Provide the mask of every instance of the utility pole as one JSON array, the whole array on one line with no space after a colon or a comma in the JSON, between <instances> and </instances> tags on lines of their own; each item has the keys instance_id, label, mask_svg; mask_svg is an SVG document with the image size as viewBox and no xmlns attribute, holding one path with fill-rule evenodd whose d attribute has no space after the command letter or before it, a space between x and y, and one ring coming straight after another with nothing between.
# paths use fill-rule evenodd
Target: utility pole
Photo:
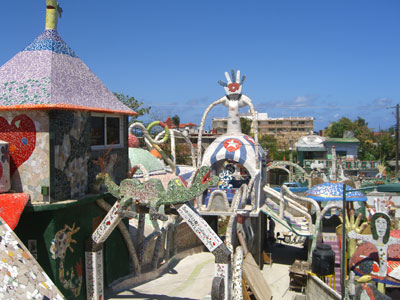
<instances>
[{"instance_id":1,"label":"utility pole","mask_svg":"<svg viewBox=\"0 0 400 300\"><path fill-rule=\"evenodd\" d=\"M396 108L396 117L395 134L395 175L396 179L398 177L399 167L399 104L395 104L397 105L394 107L387 107L390 108Z\"/></svg>"},{"instance_id":2,"label":"utility pole","mask_svg":"<svg viewBox=\"0 0 400 300\"><path fill-rule=\"evenodd\" d=\"M396 162L395 172L396 178L398 177L399 165L399 104L396 104L396 133L395 131L396 152L395 156Z\"/></svg>"}]
</instances>

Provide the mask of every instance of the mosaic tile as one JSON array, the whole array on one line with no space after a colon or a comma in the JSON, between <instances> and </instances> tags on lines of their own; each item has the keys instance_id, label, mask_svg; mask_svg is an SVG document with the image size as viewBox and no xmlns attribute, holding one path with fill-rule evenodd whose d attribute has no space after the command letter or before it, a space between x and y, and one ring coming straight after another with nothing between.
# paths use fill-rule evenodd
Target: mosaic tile
<instances>
[{"instance_id":1,"label":"mosaic tile","mask_svg":"<svg viewBox=\"0 0 400 300\"><path fill-rule=\"evenodd\" d=\"M80 60L66 44L52 31L48 31L43 34L24 50L17 54L0 68L0 107L24 105L32 105L40 110L47 107L42 105L58 105L82 110L85 106L88 110L103 109L107 112L116 112L130 114L136 114L116 98L113 94L85 64ZM48 36L53 38L48 40ZM44 50L49 48L53 50Z\"/></svg>"},{"instance_id":2,"label":"mosaic tile","mask_svg":"<svg viewBox=\"0 0 400 300\"><path fill-rule=\"evenodd\" d=\"M10 173L10 161L9 146L8 142L0 140L0 193L8 192L9 191L11 186Z\"/></svg>"},{"instance_id":3,"label":"mosaic tile","mask_svg":"<svg viewBox=\"0 0 400 300\"><path fill-rule=\"evenodd\" d=\"M6 193L4 194L0 194L0 215L2 218L9 226L13 230L17 226L18 222L23 211L29 199L29 195L24 193Z\"/></svg>"},{"instance_id":4,"label":"mosaic tile","mask_svg":"<svg viewBox=\"0 0 400 300\"><path fill-rule=\"evenodd\" d=\"M0 299L43 299L60 300L65 299L61 293L40 266L23 244L5 222L0 218L0 294Z\"/></svg>"},{"instance_id":5,"label":"mosaic tile","mask_svg":"<svg viewBox=\"0 0 400 300\"><path fill-rule=\"evenodd\" d=\"M0 112L0 139L9 142L10 164L11 189L19 193L26 193L30 194L32 202L45 202L49 199L41 194L41 186L49 186L49 146L48 142L49 138L49 120L47 112L35 111L9 111L7 112Z\"/></svg>"},{"instance_id":6,"label":"mosaic tile","mask_svg":"<svg viewBox=\"0 0 400 300\"><path fill-rule=\"evenodd\" d=\"M51 258L56 261L58 268L58 279L61 284L63 288L71 292L76 298L80 295L82 287L83 281L83 270L82 259L76 260L71 267L67 268L65 263L71 259L68 253L73 253L77 246L77 241L72 237L81 229L74 222L71 226L65 224L63 228L57 231L53 239L49 248L49 253L51 254Z\"/></svg>"},{"instance_id":7,"label":"mosaic tile","mask_svg":"<svg viewBox=\"0 0 400 300\"><path fill-rule=\"evenodd\" d=\"M331 182L326 182L321 184L313 186L307 193L307 197L313 198L318 201L342 200L343 194L343 183ZM347 185L346 186L346 193L346 200L351 201L366 201L366 196L362 193L358 191L350 191L354 189Z\"/></svg>"},{"instance_id":8,"label":"mosaic tile","mask_svg":"<svg viewBox=\"0 0 400 300\"><path fill-rule=\"evenodd\" d=\"M26 47L23 51L36 51L47 50L51 51L55 53L68 55L72 57L78 57L75 53L62 39L58 34L56 30L50 29L46 30L34 40L31 44Z\"/></svg>"}]
</instances>

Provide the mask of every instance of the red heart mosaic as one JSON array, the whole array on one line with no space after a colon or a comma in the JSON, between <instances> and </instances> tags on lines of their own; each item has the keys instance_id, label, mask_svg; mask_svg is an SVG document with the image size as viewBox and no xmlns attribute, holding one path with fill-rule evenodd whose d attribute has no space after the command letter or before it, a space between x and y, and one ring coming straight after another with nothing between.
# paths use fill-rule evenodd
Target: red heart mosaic
<instances>
[{"instance_id":1,"label":"red heart mosaic","mask_svg":"<svg viewBox=\"0 0 400 300\"><path fill-rule=\"evenodd\" d=\"M12 176L15 170L21 165L30 157L33 152L35 148L36 142L36 130L35 125L31 118L25 115L17 115L12 121L10 125L4 117L0 117L0 139L9 143L10 161L10 176Z\"/></svg>"}]
</instances>

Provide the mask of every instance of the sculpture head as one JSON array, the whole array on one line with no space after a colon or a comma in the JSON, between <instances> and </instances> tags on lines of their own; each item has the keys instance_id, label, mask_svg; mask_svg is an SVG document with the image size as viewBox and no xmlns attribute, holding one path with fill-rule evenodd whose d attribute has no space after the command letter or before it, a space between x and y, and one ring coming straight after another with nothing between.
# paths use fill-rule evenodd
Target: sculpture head
<instances>
[{"instance_id":1,"label":"sculpture head","mask_svg":"<svg viewBox=\"0 0 400 300\"><path fill-rule=\"evenodd\" d=\"M391 221L388 215L384 213L378 212L372 216L371 223L371 229L373 237L376 241L379 237L383 239L383 243L387 243L389 239L391 226Z\"/></svg>"},{"instance_id":2,"label":"sculpture head","mask_svg":"<svg viewBox=\"0 0 400 300\"><path fill-rule=\"evenodd\" d=\"M198 169L193 180L192 185L196 185L200 186L203 191L209 187L211 186L215 186L218 184L219 178L216 176L212 176L210 167L206 166L202 166L202 167Z\"/></svg>"}]
</instances>

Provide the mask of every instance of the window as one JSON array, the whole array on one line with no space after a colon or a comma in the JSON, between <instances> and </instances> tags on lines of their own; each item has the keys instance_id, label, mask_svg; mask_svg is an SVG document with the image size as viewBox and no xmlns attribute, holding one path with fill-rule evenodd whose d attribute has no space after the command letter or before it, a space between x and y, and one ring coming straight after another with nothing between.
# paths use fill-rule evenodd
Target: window
<instances>
[{"instance_id":1,"label":"window","mask_svg":"<svg viewBox=\"0 0 400 300\"><path fill-rule=\"evenodd\" d=\"M92 114L91 119L91 125L92 129L91 136L91 143L92 149L102 149L107 148L112 145L119 147L123 147L123 142L122 138L123 134L123 118L120 116L110 115Z\"/></svg>"}]
</instances>

